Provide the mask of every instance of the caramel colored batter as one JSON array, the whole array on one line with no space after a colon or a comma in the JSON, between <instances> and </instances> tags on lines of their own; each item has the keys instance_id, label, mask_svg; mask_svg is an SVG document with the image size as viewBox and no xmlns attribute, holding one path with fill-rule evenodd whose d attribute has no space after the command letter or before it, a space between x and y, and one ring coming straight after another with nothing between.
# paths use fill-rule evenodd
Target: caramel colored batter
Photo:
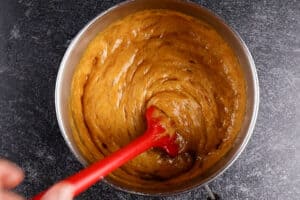
<instances>
[{"instance_id":1,"label":"caramel colored batter","mask_svg":"<svg viewBox=\"0 0 300 200\"><path fill-rule=\"evenodd\" d=\"M153 105L163 111L175 124L176 132L179 136L180 154L174 158L169 157L166 153L158 149L152 149L142 154L111 174L110 178L134 187L145 188L162 188L185 181L200 175L217 162L231 147L240 129L244 117L246 101L246 93L244 77L237 59L233 51L218 33L209 25L204 22L186 15L167 10L148 10L133 14L113 24L97 35L89 45L82 57L73 77L70 106L73 132L75 141L85 158L91 163L99 160L122 147L143 133L146 129L145 114L146 108Z\"/></svg>"}]
</instances>

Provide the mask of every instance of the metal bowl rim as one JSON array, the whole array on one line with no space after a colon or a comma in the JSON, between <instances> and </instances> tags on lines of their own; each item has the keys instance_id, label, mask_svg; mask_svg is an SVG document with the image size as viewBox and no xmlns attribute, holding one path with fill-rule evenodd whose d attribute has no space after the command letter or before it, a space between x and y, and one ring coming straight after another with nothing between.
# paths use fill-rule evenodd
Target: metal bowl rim
<instances>
[{"instance_id":1,"label":"metal bowl rim","mask_svg":"<svg viewBox=\"0 0 300 200\"><path fill-rule=\"evenodd\" d=\"M146 196L160 197L165 196L171 196L185 193L207 184L214 180L222 174L233 164L243 151L248 143L250 139L254 129L257 118L259 106L259 85L257 73L254 61L250 52L248 48L245 43L237 32L232 28L220 17L212 11L205 7L201 5L187 0L183 0L183 2L200 8L209 13L225 26L238 41L244 52L250 64L251 77L252 79L254 92L253 109L251 114L251 118L247 132L241 143L239 147L229 160L219 169L212 174L208 178L204 179L201 183L173 192L155 193L149 193L133 191L116 185L104 179L102 181L115 188L124 192ZM64 125L62 121L61 111L60 98L60 90L61 84L63 77L63 70L65 67L69 56L72 50L76 45L81 35L93 24L100 18L106 14L117 8L137 0L128 0L123 2L119 3L108 9L102 12L86 24L76 35L72 40L66 51L60 64L57 76L55 88L55 105L56 115L60 131L63 137L69 148L73 154L79 161L79 162L85 166L87 166L87 162L83 158L82 156L77 153L74 147L71 143L65 129Z\"/></svg>"}]
</instances>

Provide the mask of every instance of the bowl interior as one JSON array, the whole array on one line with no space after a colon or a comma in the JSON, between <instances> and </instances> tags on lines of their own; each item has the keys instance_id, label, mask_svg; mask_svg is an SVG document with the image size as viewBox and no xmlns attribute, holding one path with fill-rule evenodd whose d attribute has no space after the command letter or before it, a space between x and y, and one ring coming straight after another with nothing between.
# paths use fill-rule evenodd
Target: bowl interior
<instances>
[{"instance_id":1,"label":"bowl interior","mask_svg":"<svg viewBox=\"0 0 300 200\"><path fill-rule=\"evenodd\" d=\"M205 21L214 27L223 37L233 49L238 58L245 76L247 88L247 102L246 113L243 125L233 146L229 152L210 169L204 174L186 183L172 187L167 191L158 189L154 191L145 191L140 188L131 188L130 186L124 185L110 178L106 178L107 182L115 187L124 191L146 195L168 195L182 192L207 183L223 172L230 166L243 150L249 139L253 130L258 110L259 93L257 76L254 63L250 53L244 43L238 35L218 17L206 9L196 4L189 2L174 0L137 0L133 1L127 1L116 6L99 15L82 29L73 40L67 50L61 63L56 83L55 100L56 110L59 126L66 142L74 154L83 165L88 165L79 151L73 139L69 119L69 100L73 73L82 55L90 41L100 32L113 22L135 12L147 9L168 9L178 11L195 17Z\"/></svg>"}]
</instances>

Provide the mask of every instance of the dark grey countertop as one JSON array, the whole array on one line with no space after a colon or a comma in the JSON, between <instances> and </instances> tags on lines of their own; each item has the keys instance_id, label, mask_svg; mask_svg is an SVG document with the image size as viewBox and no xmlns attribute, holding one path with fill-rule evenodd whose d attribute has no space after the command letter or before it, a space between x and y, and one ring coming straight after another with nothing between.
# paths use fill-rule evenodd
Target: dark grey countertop
<instances>
[{"instance_id":1,"label":"dark grey countertop","mask_svg":"<svg viewBox=\"0 0 300 200\"><path fill-rule=\"evenodd\" d=\"M34 194L58 180L79 170L81 166L76 160L67 147L60 133L55 115L54 96L55 79L61 59L70 41L85 24L99 13L119 2L118 0L93 1L31 0L0 0L0 155L17 163L25 170L26 179L16 190L28 197ZM248 46L254 58L258 72L261 95L260 109L255 130L249 144L238 160L222 175L210 184L212 190L224 199L288 199L295 200L300 198L300 41L300 1L294 0L274 1L259 0L251 1L228 0L222 1L208 1L197 1L218 14L242 36ZM104 183L99 183L78 198L90 200L104 199L160 199L142 197L117 191ZM191 192L178 196L163 199L206 199L207 194L203 188L199 188Z\"/></svg>"}]
</instances>

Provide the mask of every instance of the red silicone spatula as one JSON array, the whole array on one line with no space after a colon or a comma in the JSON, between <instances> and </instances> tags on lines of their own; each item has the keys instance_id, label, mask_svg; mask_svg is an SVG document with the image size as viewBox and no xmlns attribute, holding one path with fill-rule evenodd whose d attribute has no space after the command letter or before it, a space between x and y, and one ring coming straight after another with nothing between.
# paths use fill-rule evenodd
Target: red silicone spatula
<instances>
[{"instance_id":1,"label":"red silicone spatula","mask_svg":"<svg viewBox=\"0 0 300 200\"><path fill-rule=\"evenodd\" d=\"M147 129L145 133L141 136L136 139L126 146L115 152L110 155L73 175L61 181L61 182L71 184L73 189L73 197L78 195L87 189L100 180L105 176L128 161L134 158L140 154L153 147L159 147L163 149L171 156L175 156L178 154L179 148L178 144L176 142L176 133L169 133L171 125L167 117L159 110L156 107L152 106L147 109L146 113L147 125ZM32 200L40 200L46 192L47 190L32 198Z\"/></svg>"}]
</instances>

